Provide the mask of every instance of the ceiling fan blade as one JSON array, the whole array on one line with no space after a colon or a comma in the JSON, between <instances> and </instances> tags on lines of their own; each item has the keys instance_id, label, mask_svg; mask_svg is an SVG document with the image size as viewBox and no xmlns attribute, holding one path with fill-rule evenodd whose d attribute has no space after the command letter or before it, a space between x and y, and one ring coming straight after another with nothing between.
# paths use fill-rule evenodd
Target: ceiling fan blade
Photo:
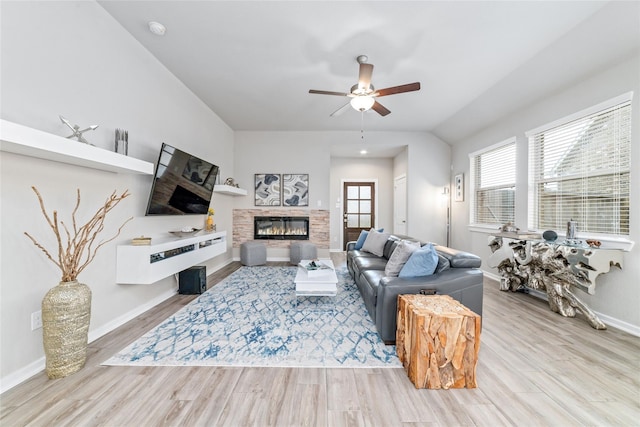
<instances>
[{"instance_id":1,"label":"ceiling fan blade","mask_svg":"<svg viewBox=\"0 0 640 427\"><path fill-rule=\"evenodd\" d=\"M347 103L332 113L331 112L330 117L336 117L340 115L345 111L351 107L350 102Z\"/></svg>"},{"instance_id":2,"label":"ceiling fan blade","mask_svg":"<svg viewBox=\"0 0 640 427\"><path fill-rule=\"evenodd\" d=\"M359 74L358 89L369 89L370 85L373 68L373 64L364 63L360 63Z\"/></svg>"},{"instance_id":3,"label":"ceiling fan blade","mask_svg":"<svg viewBox=\"0 0 640 427\"><path fill-rule=\"evenodd\" d=\"M389 110L381 104L376 101L375 101L372 107L371 108L375 111L382 116L385 116L391 113L391 111Z\"/></svg>"},{"instance_id":4,"label":"ceiling fan blade","mask_svg":"<svg viewBox=\"0 0 640 427\"><path fill-rule=\"evenodd\" d=\"M392 87L377 90L374 96L385 96L395 94L420 90L420 85L419 81L414 83L408 84Z\"/></svg>"},{"instance_id":5,"label":"ceiling fan blade","mask_svg":"<svg viewBox=\"0 0 640 427\"><path fill-rule=\"evenodd\" d=\"M327 95L344 96L348 96L349 94L342 92L325 91L321 90L314 90L312 89L308 91L311 94L322 94Z\"/></svg>"}]
</instances>

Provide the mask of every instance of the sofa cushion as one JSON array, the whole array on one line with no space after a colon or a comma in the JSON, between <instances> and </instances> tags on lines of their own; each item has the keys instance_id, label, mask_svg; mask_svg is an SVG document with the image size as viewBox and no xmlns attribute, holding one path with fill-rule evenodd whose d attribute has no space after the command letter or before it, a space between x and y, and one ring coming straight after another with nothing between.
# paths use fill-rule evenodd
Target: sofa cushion
<instances>
[{"instance_id":1,"label":"sofa cushion","mask_svg":"<svg viewBox=\"0 0 640 427\"><path fill-rule=\"evenodd\" d=\"M365 230L362 230L355 244L355 250L359 250L362 249L364 243L368 235L369 231ZM382 233L384 231L384 227L377 230Z\"/></svg>"},{"instance_id":2,"label":"sofa cushion","mask_svg":"<svg viewBox=\"0 0 640 427\"><path fill-rule=\"evenodd\" d=\"M399 273L413 252L420 248L419 243L402 240L397 245L385 267L385 276L392 277L397 277Z\"/></svg>"},{"instance_id":3,"label":"sofa cushion","mask_svg":"<svg viewBox=\"0 0 640 427\"><path fill-rule=\"evenodd\" d=\"M371 229L368 234L363 245L362 250L369 252L378 256L383 256L384 252L384 248L390 235L390 233L379 232L375 229Z\"/></svg>"},{"instance_id":4,"label":"sofa cushion","mask_svg":"<svg viewBox=\"0 0 640 427\"><path fill-rule=\"evenodd\" d=\"M438 256L438 264L436 268L435 274L441 273L441 272L450 268L451 266L449 261L448 258L447 258L437 251L436 252Z\"/></svg>"},{"instance_id":5,"label":"sofa cushion","mask_svg":"<svg viewBox=\"0 0 640 427\"><path fill-rule=\"evenodd\" d=\"M383 258L373 256L375 257L359 257L354 260L353 265L354 275L358 276L365 271L374 270L381 271L383 274L384 272L387 260Z\"/></svg>"},{"instance_id":6,"label":"sofa cushion","mask_svg":"<svg viewBox=\"0 0 640 427\"><path fill-rule=\"evenodd\" d=\"M476 255L466 252L442 246L437 246L436 249L439 253L448 259L450 264L451 268L481 268L481 258Z\"/></svg>"},{"instance_id":7,"label":"sofa cushion","mask_svg":"<svg viewBox=\"0 0 640 427\"><path fill-rule=\"evenodd\" d=\"M401 270L398 276L402 278L425 276L431 275L435 272L439 259L437 254L432 244L427 244L414 252L413 252Z\"/></svg>"},{"instance_id":8,"label":"sofa cushion","mask_svg":"<svg viewBox=\"0 0 640 427\"><path fill-rule=\"evenodd\" d=\"M389 260L395 250L395 249L400 242L401 240L396 237L392 235L388 238L388 239L384 246L383 255L383 257L387 260Z\"/></svg>"}]
</instances>

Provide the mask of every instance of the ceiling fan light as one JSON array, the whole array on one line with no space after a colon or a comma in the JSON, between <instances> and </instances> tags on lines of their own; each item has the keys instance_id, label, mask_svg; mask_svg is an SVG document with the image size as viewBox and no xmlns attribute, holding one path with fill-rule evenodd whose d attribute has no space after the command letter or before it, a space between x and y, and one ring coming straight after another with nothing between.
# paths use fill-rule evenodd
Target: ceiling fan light
<instances>
[{"instance_id":1,"label":"ceiling fan light","mask_svg":"<svg viewBox=\"0 0 640 427\"><path fill-rule=\"evenodd\" d=\"M351 99L350 103L353 108L358 111L366 111L370 109L374 105L375 101L373 97L369 96L356 96Z\"/></svg>"}]
</instances>

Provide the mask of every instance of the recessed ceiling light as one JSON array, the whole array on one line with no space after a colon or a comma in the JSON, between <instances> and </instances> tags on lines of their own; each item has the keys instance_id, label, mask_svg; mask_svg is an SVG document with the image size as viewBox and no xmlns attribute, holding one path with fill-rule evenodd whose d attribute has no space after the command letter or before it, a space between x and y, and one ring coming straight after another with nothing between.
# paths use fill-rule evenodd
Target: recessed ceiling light
<instances>
[{"instance_id":1,"label":"recessed ceiling light","mask_svg":"<svg viewBox=\"0 0 640 427\"><path fill-rule=\"evenodd\" d=\"M367 154L367 150L361 150L360 153L361 155L365 155Z\"/></svg>"},{"instance_id":2,"label":"recessed ceiling light","mask_svg":"<svg viewBox=\"0 0 640 427\"><path fill-rule=\"evenodd\" d=\"M157 22L153 21L152 21L148 23L149 29L153 34L157 35L162 36L165 34L166 30L165 26Z\"/></svg>"}]
</instances>

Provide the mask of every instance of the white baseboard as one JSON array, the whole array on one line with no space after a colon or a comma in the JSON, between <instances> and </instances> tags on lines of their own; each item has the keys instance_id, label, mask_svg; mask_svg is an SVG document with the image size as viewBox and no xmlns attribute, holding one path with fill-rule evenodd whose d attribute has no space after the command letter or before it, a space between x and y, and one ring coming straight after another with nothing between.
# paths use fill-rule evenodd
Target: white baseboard
<instances>
[{"instance_id":1,"label":"white baseboard","mask_svg":"<svg viewBox=\"0 0 640 427\"><path fill-rule=\"evenodd\" d=\"M619 329L632 335L640 337L640 326L634 325L616 318L614 318L603 313L595 312L596 314L606 325Z\"/></svg>"},{"instance_id":2,"label":"white baseboard","mask_svg":"<svg viewBox=\"0 0 640 427\"><path fill-rule=\"evenodd\" d=\"M0 394L5 392L25 381L35 375L44 370L46 361L45 357L42 357L37 360L22 368L0 379Z\"/></svg>"},{"instance_id":3,"label":"white baseboard","mask_svg":"<svg viewBox=\"0 0 640 427\"><path fill-rule=\"evenodd\" d=\"M163 293L151 300L122 315L102 326L89 332L88 341L90 343L98 339L128 322L178 293L178 288ZM18 370L0 379L0 394L16 386L42 371L45 370L46 362L45 356ZM228 261L218 266L211 272L208 276L234 261L230 259Z\"/></svg>"},{"instance_id":4,"label":"white baseboard","mask_svg":"<svg viewBox=\"0 0 640 427\"><path fill-rule=\"evenodd\" d=\"M619 329L632 335L640 337L640 327L602 313L595 311L596 314L602 322L611 327ZM548 297L546 293L534 289L530 289L529 294L535 297L548 301ZM495 274L490 272L483 271L484 275L489 278L500 282L501 276Z\"/></svg>"},{"instance_id":5,"label":"white baseboard","mask_svg":"<svg viewBox=\"0 0 640 427\"><path fill-rule=\"evenodd\" d=\"M88 341L90 343L98 339L121 326L140 315L173 296L177 294L178 290L176 289L172 289L161 294L155 298L116 318L100 327L89 332Z\"/></svg>"}]
</instances>

